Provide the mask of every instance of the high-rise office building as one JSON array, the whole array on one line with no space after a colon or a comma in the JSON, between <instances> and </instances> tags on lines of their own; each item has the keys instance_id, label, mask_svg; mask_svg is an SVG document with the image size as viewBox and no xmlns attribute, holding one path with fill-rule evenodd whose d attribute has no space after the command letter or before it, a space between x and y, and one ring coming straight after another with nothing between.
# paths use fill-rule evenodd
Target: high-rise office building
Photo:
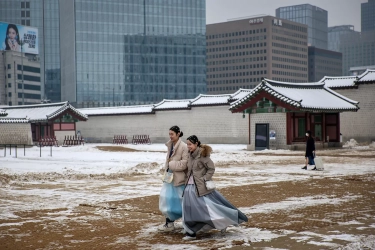
<instances>
[{"instance_id":1,"label":"high-rise office building","mask_svg":"<svg viewBox=\"0 0 375 250\"><path fill-rule=\"evenodd\" d=\"M368 0L368 2L366 3L361 3L361 30L362 32L371 31L375 30L375 0Z\"/></svg>"},{"instance_id":2,"label":"high-rise office building","mask_svg":"<svg viewBox=\"0 0 375 250\"><path fill-rule=\"evenodd\" d=\"M360 32L354 31L354 26L352 25L342 25L338 26L328 27L328 50L339 52L340 52L340 46L341 36L347 34L358 33Z\"/></svg>"},{"instance_id":3,"label":"high-rise office building","mask_svg":"<svg viewBox=\"0 0 375 250\"><path fill-rule=\"evenodd\" d=\"M285 19L304 24L308 25L308 45L313 46L317 48L326 49L328 48L328 12L325 10L313 5L307 4L298 5L283 7L276 9L276 17Z\"/></svg>"},{"instance_id":4,"label":"high-rise office building","mask_svg":"<svg viewBox=\"0 0 375 250\"><path fill-rule=\"evenodd\" d=\"M41 99L49 99L53 102L61 101L60 70L60 50L59 45L60 41L59 34L59 7L58 0L0 0L0 22L4 22L36 27L38 29L39 39L39 52L38 59L40 63Z\"/></svg>"},{"instance_id":5,"label":"high-rise office building","mask_svg":"<svg viewBox=\"0 0 375 250\"><path fill-rule=\"evenodd\" d=\"M113 0L109 1L93 0L60 0L60 37L64 38L61 42L61 66L62 100L68 100L80 107L142 104L159 102L163 99L176 99L193 98L202 93L206 93L205 32L206 23L205 0L191 0L187 1L175 0Z\"/></svg>"},{"instance_id":6,"label":"high-rise office building","mask_svg":"<svg viewBox=\"0 0 375 250\"><path fill-rule=\"evenodd\" d=\"M207 25L207 89L209 94L215 94L232 93L240 88L252 88L260 83L262 77L280 81L303 83L308 81L307 30L306 25L286 20L279 19L271 16L260 16L258 17L248 18Z\"/></svg>"},{"instance_id":7,"label":"high-rise office building","mask_svg":"<svg viewBox=\"0 0 375 250\"><path fill-rule=\"evenodd\" d=\"M342 54L338 52L316 48L310 45L308 48L308 82L316 82L320 80L325 76L342 76Z\"/></svg>"},{"instance_id":8,"label":"high-rise office building","mask_svg":"<svg viewBox=\"0 0 375 250\"><path fill-rule=\"evenodd\" d=\"M350 67L357 67L371 65L375 65L375 29L374 31L370 31L358 33L354 33L342 35L340 39L340 51L343 56L343 68L342 75L350 75Z\"/></svg>"},{"instance_id":9,"label":"high-rise office building","mask_svg":"<svg viewBox=\"0 0 375 250\"><path fill-rule=\"evenodd\" d=\"M39 52L41 68L42 98L48 98L53 102L69 100L78 107L152 103L160 101L164 98L178 99L183 98L193 98L206 91L205 35L206 21L205 0L106 0L0 0L0 21L37 27L41 38L39 44Z\"/></svg>"}]
</instances>

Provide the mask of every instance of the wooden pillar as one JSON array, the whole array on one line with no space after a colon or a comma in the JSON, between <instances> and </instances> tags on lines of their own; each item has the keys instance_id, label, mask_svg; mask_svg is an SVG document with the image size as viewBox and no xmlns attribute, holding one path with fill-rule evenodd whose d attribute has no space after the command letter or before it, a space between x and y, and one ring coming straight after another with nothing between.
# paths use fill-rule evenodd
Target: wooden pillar
<instances>
[{"instance_id":1,"label":"wooden pillar","mask_svg":"<svg viewBox=\"0 0 375 250\"><path fill-rule=\"evenodd\" d=\"M292 116L292 121L291 119L292 127L292 132L291 143L292 143L295 136L295 114L293 111Z\"/></svg>"},{"instance_id":2,"label":"wooden pillar","mask_svg":"<svg viewBox=\"0 0 375 250\"><path fill-rule=\"evenodd\" d=\"M292 128L291 125L292 122L291 121L292 117L291 119L291 113L285 113L286 119L286 145L288 145L292 144L291 131Z\"/></svg>"},{"instance_id":3,"label":"wooden pillar","mask_svg":"<svg viewBox=\"0 0 375 250\"><path fill-rule=\"evenodd\" d=\"M54 122L52 122L51 129L51 136L54 137L55 135Z\"/></svg>"}]
</instances>

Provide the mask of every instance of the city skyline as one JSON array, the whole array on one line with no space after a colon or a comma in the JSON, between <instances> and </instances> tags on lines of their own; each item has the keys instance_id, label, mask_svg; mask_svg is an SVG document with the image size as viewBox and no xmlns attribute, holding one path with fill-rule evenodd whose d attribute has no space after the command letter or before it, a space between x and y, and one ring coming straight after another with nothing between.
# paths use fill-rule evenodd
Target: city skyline
<instances>
[{"instance_id":1,"label":"city skyline","mask_svg":"<svg viewBox=\"0 0 375 250\"><path fill-rule=\"evenodd\" d=\"M275 16L276 9L280 7L303 4L311 4L328 11L328 27L343 25L354 25L355 31L361 31L361 3L366 3L368 0L332 0L328 1L322 0L312 0L308 1L296 0L286 0L281 2L276 0L271 0L267 1L267 5L260 1L259 2L242 0L234 0L230 1L226 0L206 0L206 24L225 22L229 19L254 16L255 15L268 15ZM341 7L339 12L337 8L338 4Z\"/></svg>"}]
</instances>

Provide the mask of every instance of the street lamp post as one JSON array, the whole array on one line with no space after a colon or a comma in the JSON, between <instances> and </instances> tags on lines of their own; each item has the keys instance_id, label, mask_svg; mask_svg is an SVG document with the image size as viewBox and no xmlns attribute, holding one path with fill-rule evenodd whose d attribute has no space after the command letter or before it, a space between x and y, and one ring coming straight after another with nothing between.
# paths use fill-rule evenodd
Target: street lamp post
<instances>
[{"instance_id":1,"label":"street lamp post","mask_svg":"<svg viewBox=\"0 0 375 250\"><path fill-rule=\"evenodd\" d=\"M24 75L23 70L24 72L23 59L23 41L21 38L20 42L21 48L21 56L22 72L22 105L24 105Z\"/></svg>"}]
</instances>

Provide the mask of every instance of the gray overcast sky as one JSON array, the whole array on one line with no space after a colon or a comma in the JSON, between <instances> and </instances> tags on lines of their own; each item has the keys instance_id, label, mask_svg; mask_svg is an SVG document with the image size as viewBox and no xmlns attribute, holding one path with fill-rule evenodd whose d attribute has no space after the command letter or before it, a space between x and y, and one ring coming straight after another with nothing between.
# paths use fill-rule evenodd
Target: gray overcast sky
<instances>
[{"instance_id":1,"label":"gray overcast sky","mask_svg":"<svg viewBox=\"0 0 375 250\"><path fill-rule=\"evenodd\" d=\"M213 23L224 22L232 18L246 17L261 14L265 14L275 16L275 10L279 7L302 4L308 3L312 5L317 6L328 11L328 26L345 25L354 25L354 28L357 32L361 30L361 3L369 2L365 0L292 0L206 0L206 23L209 24Z\"/></svg>"}]
</instances>

